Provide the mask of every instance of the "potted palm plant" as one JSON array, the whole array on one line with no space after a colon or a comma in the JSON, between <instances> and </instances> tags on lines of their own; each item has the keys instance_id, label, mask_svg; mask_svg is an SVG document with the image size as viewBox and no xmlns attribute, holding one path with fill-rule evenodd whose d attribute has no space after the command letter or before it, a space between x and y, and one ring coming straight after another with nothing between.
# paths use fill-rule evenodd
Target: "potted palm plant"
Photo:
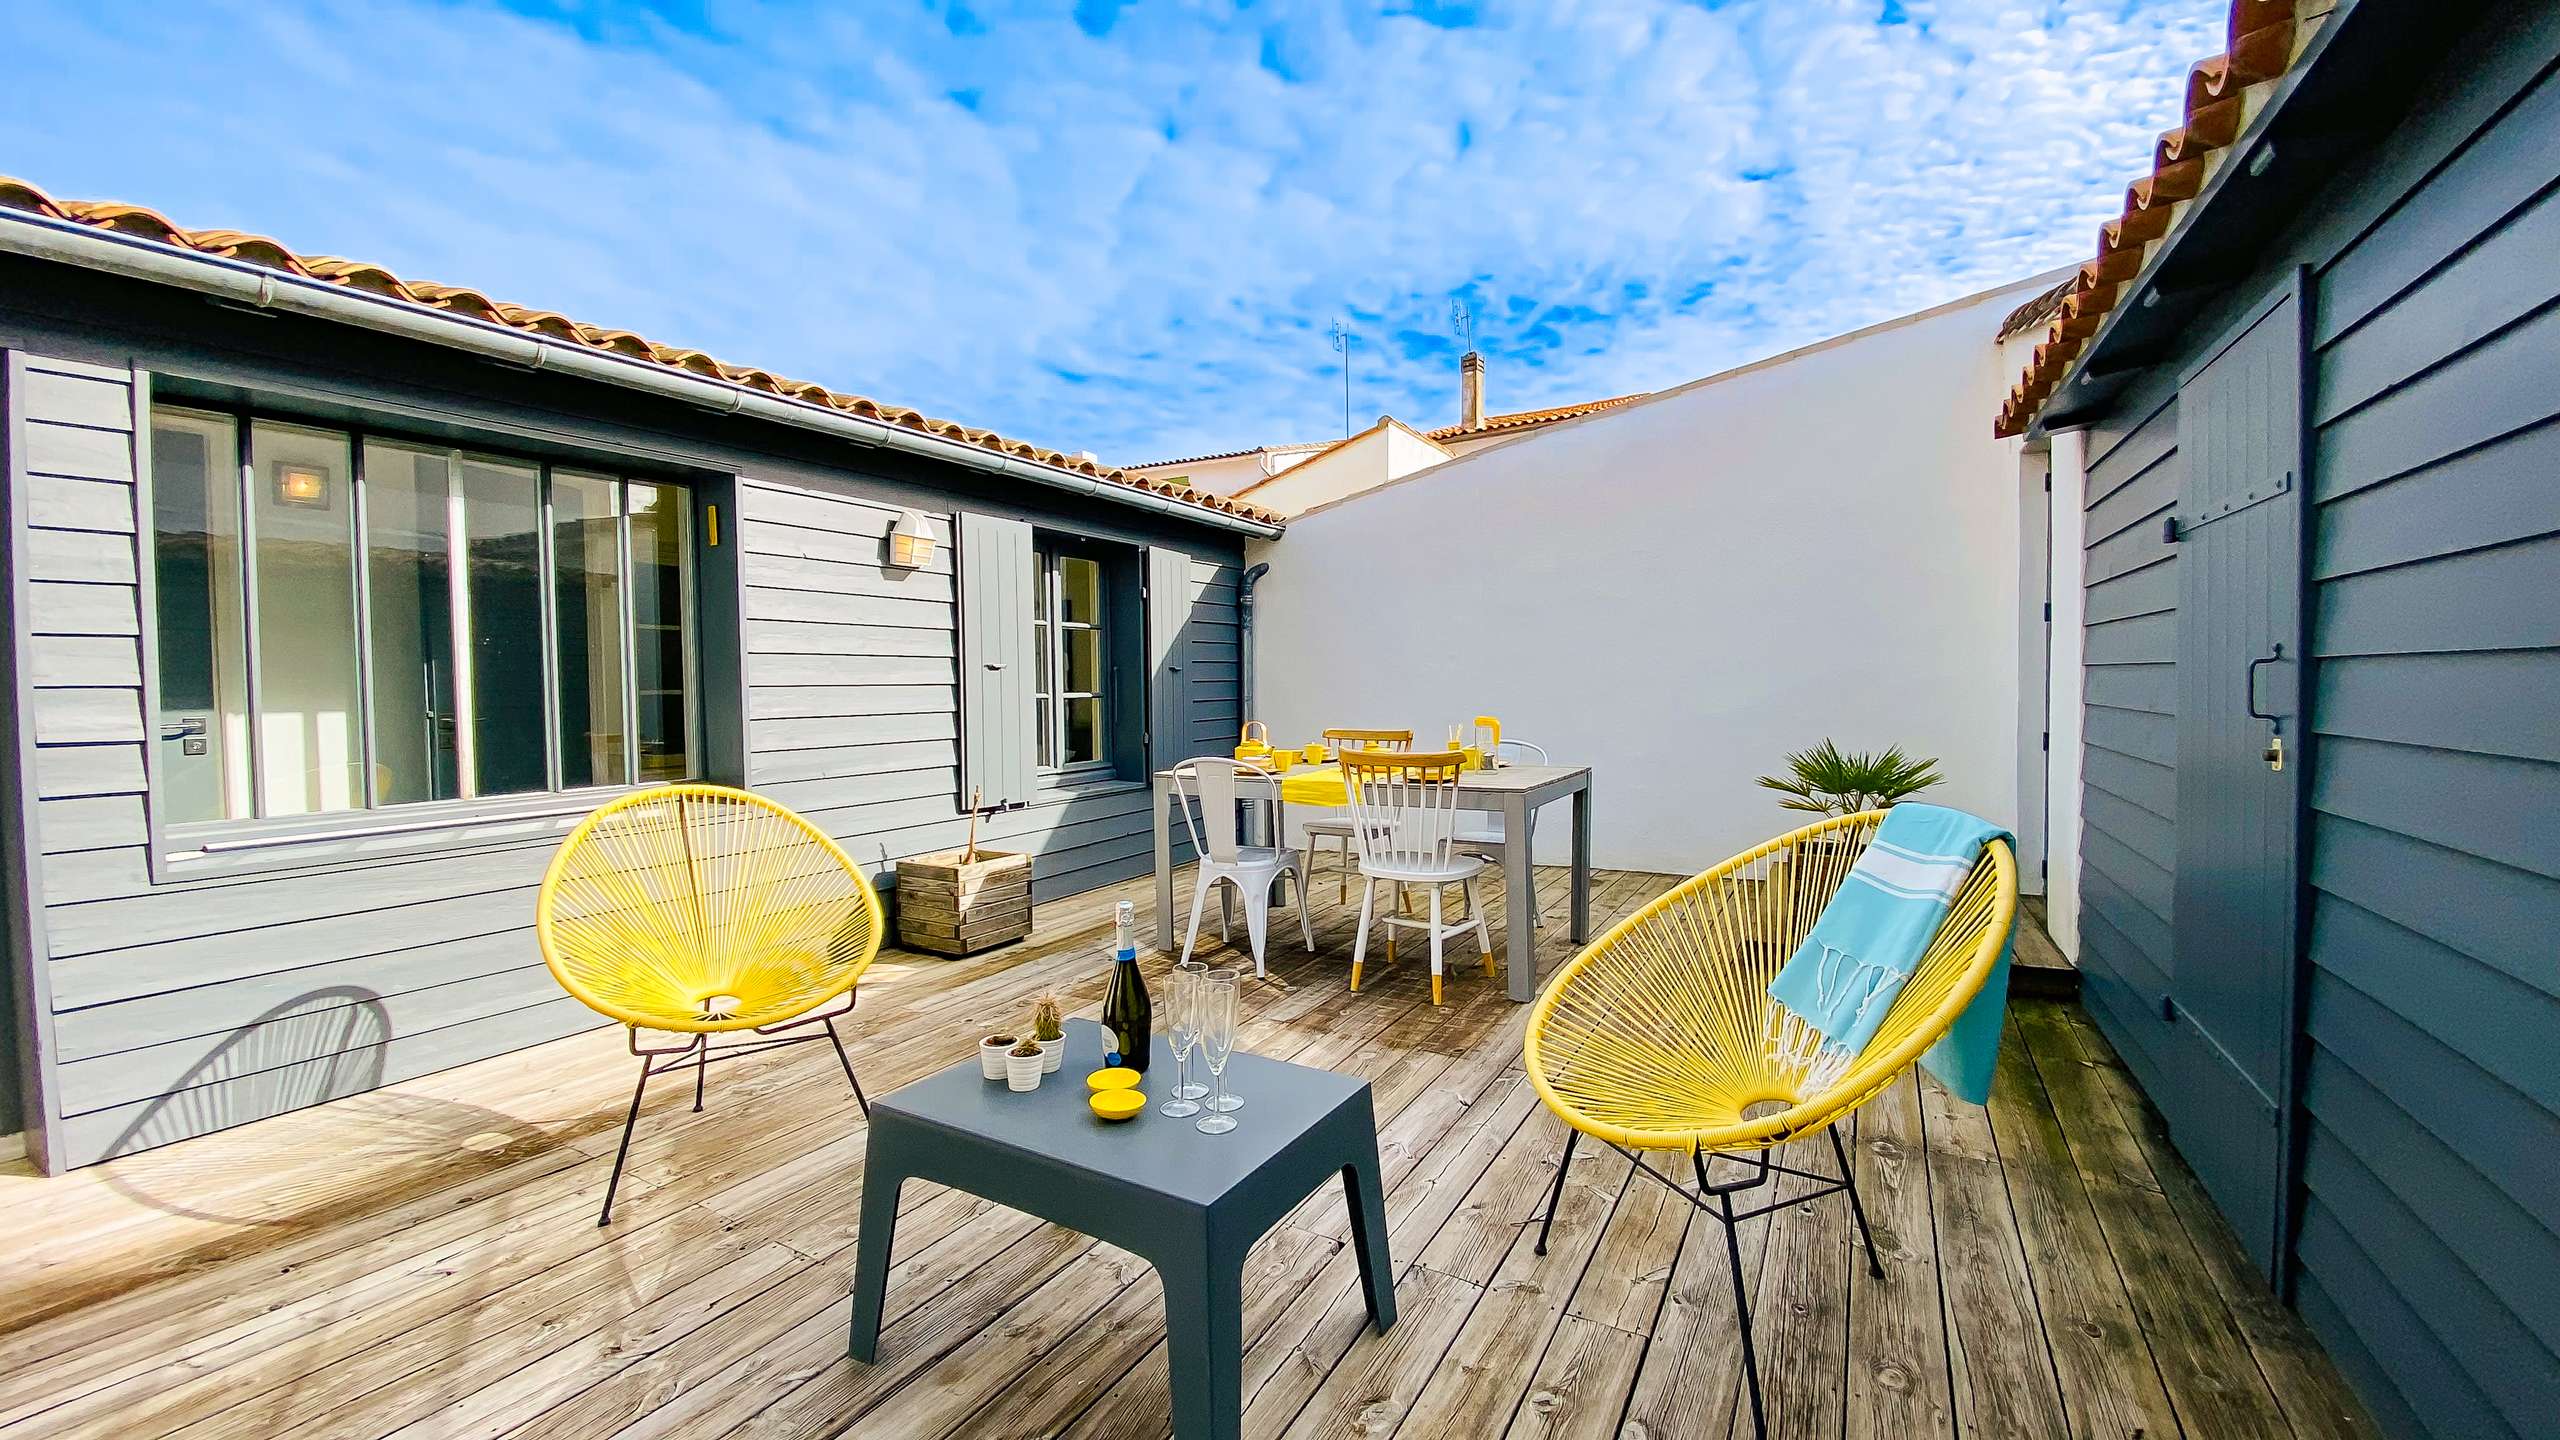
<instances>
[{"instance_id":1,"label":"potted palm plant","mask_svg":"<svg viewBox=\"0 0 2560 1440\"><path fill-rule=\"evenodd\" d=\"M1812 748L1786 756L1787 774L1758 777L1760 787L1782 794L1781 808L1824 816L1842 816L1889 807L1941 782L1934 758L1912 757L1896 745L1877 752L1844 752L1828 737ZM1778 888L1778 903L1769 913L1783 917L1781 930L1761 939L1784 948L1808 929L1854 861L1857 842L1849 831L1832 831L1802 839L1771 865L1767 882Z\"/></svg>"},{"instance_id":2,"label":"potted palm plant","mask_svg":"<svg viewBox=\"0 0 2560 1440\"><path fill-rule=\"evenodd\" d=\"M1889 807L1941 782L1934 758L1911 758L1897 745L1878 752L1844 752L1828 737L1810 749L1785 756L1789 772L1783 776L1761 776L1756 783L1783 796L1782 809L1836 816Z\"/></svg>"}]
</instances>

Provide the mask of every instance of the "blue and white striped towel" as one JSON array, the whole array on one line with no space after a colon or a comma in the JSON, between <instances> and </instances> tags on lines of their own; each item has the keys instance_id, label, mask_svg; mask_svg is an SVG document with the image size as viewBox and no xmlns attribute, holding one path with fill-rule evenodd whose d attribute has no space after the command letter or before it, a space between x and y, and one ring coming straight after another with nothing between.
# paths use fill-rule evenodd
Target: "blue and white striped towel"
<instances>
[{"instance_id":1,"label":"blue and white striped towel","mask_svg":"<svg viewBox=\"0 0 2560 1440\"><path fill-rule=\"evenodd\" d=\"M1806 938L1769 987L1784 1009L1769 1041L1782 1055L1806 1061L1816 1085L1844 1073L1873 1037L1924 954L1989 840L2011 838L2002 828L1960 810L1909 802L1893 807ZM1919 1062L1954 1093L1976 1105L1986 1102L1997 1057L2011 957L2006 944L1992 975L1952 1028Z\"/></svg>"}]
</instances>

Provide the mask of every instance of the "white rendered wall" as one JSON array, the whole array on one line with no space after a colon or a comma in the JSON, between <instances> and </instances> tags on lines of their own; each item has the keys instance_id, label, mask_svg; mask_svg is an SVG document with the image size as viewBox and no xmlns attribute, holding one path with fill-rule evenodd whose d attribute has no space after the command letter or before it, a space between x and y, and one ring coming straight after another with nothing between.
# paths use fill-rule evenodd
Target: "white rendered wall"
<instances>
[{"instance_id":1,"label":"white rendered wall","mask_svg":"<svg viewBox=\"0 0 2560 1440\"><path fill-rule=\"evenodd\" d=\"M2053 496L2049 547L2053 609L2049 679L2049 722L2051 730L2047 792L2047 931L2063 955L2077 962L2082 793L2084 561L2083 546L2086 495L2085 432L2074 431L2052 437Z\"/></svg>"},{"instance_id":2,"label":"white rendered wall","mask_svg":"<svg viewBox=\"0 0 2560 1440\"><path fill-rule=\"evenodd\" d=\"M1897 744L1939 758L1950 780L1929 796L2014 826L2019 812L2021 541L2017 443L1993 440L1989 427L2009 381L1993 339L2002 316L2039 287L2029 281L1536 433L1299 516L1279 541L1252 547L1272 568L1257 590L1257 710L1278 742L1305 742L1326 725L1408 726L1434 744L1452 722L1486 711L1563 762L1595 766L1595 854L1602 865L1692 873L1797 822L1753 779L1825 735L1855 749ZM1569 832L1561 809L1540 829L1541 855L1559 857Z\"/></svg>"}]
</instances>

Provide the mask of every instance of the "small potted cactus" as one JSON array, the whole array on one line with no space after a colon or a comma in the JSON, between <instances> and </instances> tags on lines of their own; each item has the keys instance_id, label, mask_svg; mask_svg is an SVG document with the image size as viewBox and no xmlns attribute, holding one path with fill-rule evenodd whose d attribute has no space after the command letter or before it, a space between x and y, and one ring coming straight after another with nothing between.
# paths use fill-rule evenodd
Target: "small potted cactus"
<instances>
[{"instance_id":1,"label":"small potted cactus","mask_svg":"<svg viewBox=\"0 0 2560 1440\"><path fill-rule=\"evenodd\" d=\"M990 1081L1007 1078L1007 1054L1016 1046L1019 1037L1009 1031L995 1031L983 1036L979 1050L982 1077Z\"/></svg>"},{"instance_id":2,"label":"small potted cactus","mask_svg":"<svg viewBox=\"0 0 2560 1440\"><path fill-rule=\"evenodd\" d=\"M1005 1053L1005 1076L1009 1090L1017 1093L1035 1091L1038 1087L1044 1072L1045 1054L1038 1041L1025 1037Z\"/></svg>"},{"instance_id":3,"label":"small potted cactus","mask_svg":"<svg viewBox=\"0 0 2560 1440\"><path fill-rule=\"evenodd\" d=\"M1030 1035L1040 1046L1043 1052L1043 1073L1057 1073L1062 1063L1065 1049L1060 1001L1054 994L1044 994L1035 1002Z\"/></svg>"}]
</instances>

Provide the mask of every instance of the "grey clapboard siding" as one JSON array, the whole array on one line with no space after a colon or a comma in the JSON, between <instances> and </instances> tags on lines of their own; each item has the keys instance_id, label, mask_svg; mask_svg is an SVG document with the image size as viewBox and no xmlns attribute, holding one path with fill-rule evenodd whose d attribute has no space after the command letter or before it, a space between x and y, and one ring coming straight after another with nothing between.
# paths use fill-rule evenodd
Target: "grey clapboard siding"
<instances>
[{"instance_id":1,"label":"grey clapboard siding","mask_svg":"<svg viewBox=\"0 0 2560 1440\"><path fill-rule=\"evenodd\" d=\"M529 933L534 894L568 817L487 821L421 846L415 838L331 847L328 858L262 869L153 872L147 796L139 494L132 377L123 371L36 358L10 401L10 422L36 439L13 450L12 499L24 498L22 641L34 827L53 1094L47 1164L72 1167L570 1034L603 1023L551 983ZM896 511L831 484L745 482L737 498L747 774L842 838L871 869L960 842L960 592L951 524L935 517L936 561L913 573L886 569L881 539ZM1066 790L988 821L981 838L1033 854L1036 896L1049 899L1142 872L1149 852L1144 790L1134 781ZM1232 562L1196 560L1198 620L1233 650ZM1202 713L1222 727L1233 713L1211 701Z\"/></svg>"},{"instance_id":2,"label":"grey clapboard siding","mask_svg":"<svg viewBox=\"0 0 2560 1440\"><path fill-rule=\"evenodd\" d=\"M2085 627L2081 970L2088 1007L2148 1088L2170 1082L2179 1063L2176 1032L2160 1018L2173 971L2177 730L2178 570L2176 548L2162 537L2181 492L2178 405L2173 394L2115 428L2092 431L2085 502Z\"/></svg>"},{"instance_id":3,"label":"grey clapboard siding","mask_svg":"<svg viewBox=\"0 0 2560 1440\"><path fill-rule=\"evenodd\" d=\"M2311 1321L2348 1372L2389 1388L2376 1412L2432 1437L2544 1434L2560 1400L2560 1182L2560 980L2550 940L2560 916L2560 532L2560 392L2550 381L2560 354L2560 191L2560 76L2542 67L2485 128L2431 140L2446 157L2317 271L2312 584L2316 755L2312 787L2304 1225L2295 1258Z\"/></svg>"},{"instance_id":4,"label":"grey clapboard siding","mask_svg":"<svg viewBox=\"0 0 2560 1440\"><path fill-rule=\"evenodd\" d=\"M1023 806L984 817L980 843L1032 855L1034 899L1048 900L1140 873L1150 861L1147 792L1139 779L1043 786L1031 767L1029 601L1032 527L1008 518L964 512L955 527L935 520L938 535L957 532L959 555L914 577L940 582L945 623L936 646L916 643L924 631L849 625L827 626L827 633L760 631L751 622L748 643L750 783L794 806L844 846L885 887L893 882L895 860L958 847L968 826L961 803L972 783L985 785L988 804L1006 793L983 777L1017 766L1009 783L1026 786ZM856 579L851 594L876 594L895 578L892 572L881 572L880 541L895 513L818 485L752 480L741 487L742 546L751 615L762 590L800 583L805 571L778 563L825 554L834 565L892 575ZM1181 564L1167 572L1178 575L1187 649L1232 658L1236 637L1233 558L1160 551ZM1183 709L1185 726L1214 729L1231 745L1236 722L1233 698L1194 698ZM963 707L987 704L989 714L1014 717L1007 733L981 733ZM976 672L1007 682L988 688L964 666L996 658L1007 670ZM1006 634L979 634L980 616L1008 617ZM1146 563L1147 548L1130 547L1131 564Z\"/></svg>"}]
</instances>

